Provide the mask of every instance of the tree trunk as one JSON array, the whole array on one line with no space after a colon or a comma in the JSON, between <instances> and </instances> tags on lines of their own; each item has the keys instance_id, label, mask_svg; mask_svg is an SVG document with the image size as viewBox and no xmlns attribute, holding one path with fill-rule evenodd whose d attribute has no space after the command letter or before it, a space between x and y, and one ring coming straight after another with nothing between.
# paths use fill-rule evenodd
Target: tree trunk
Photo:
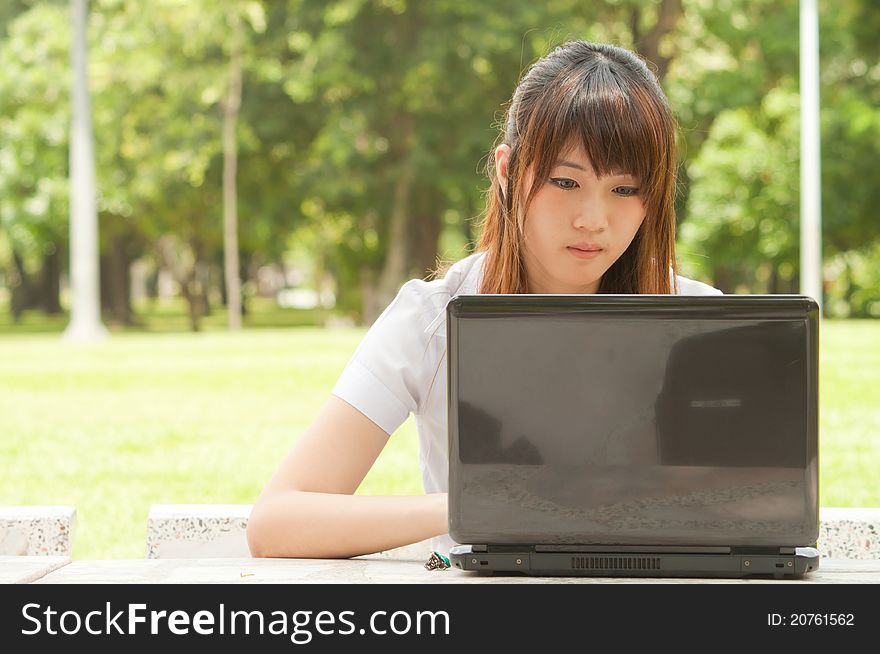
<instances>
[{"instance_id":1,"label":"tree trunk","mask_svg":"<svg viewBox=\"0 0 880 654\"><path fill-rule=\"evenodd\" d=\"M409 273L410 277L425 278L436 268L437 260L439 239L443 225L442 210L442 195L434 191L426 190L417 194L420 199L416 213L416 219L410 223L409 238L409 250L411 254Z\"/></svg>"},{"instance_id":2,"label":"tree trunk","mask_svg":"<svg viewBox=\"0 0 880 654\"><path fill-rule=\"evenodd\" d=\"M857 312L853 311L852 298L856 290L856 286L854 282L852 271L848 256L844 256L846 287L843 298L848 308L849 316L855 316ZM860 315L857 317L866 317Z\"/></svg>"},{"instance_id":3,"label":"tree trunk","mask_svg":"<svg viewBox=\"0 0 880 654\"><path fill-rule=\"evenodd\" d=\"M394 191L387 240L386 258L379 279L375 301L382 307L386 306L393 300L409 269L408 230L412 210L411 203L411 193L415 178L415 171L410 154L410 149L414 132L414 120L412 115L404 114L399 118L400 132L397 150L398 171Z\"/></svg>"},{"instance_id":4,"label":"tree trunk","mask_svg":"<svg viewBox=\"0 0 880 654\"><path fill-rule=\"evenodd\" d=\"M404 166L398 178L395 188L388 237L387 253L379 280L376 299L380 305L385 306L391 302L395 296L407 273L409 260L408 243L408 225L411 210L410 203L411 189L414 178L414 171L407 161Z\"/></svg>"},{"instance_id":5,"label":"tree trunk","mask_svg":"<svg viewBox=\"0 0 880 654\"><path fill-rule=\"evenodd\" d=\"M23 269L21 273L27 281L28 285L28 295L25 309L31 309L44 310L47 304L45 292L45 284L44 271L42 268L37 275L28 276Z\"/></svg>"},{"instance_id":6,"label":"tree trunk","mask_svg":"<svg viewBox=\"0 0 880 654\"><path fill-rule=\"evenodd\" d=\"M60 254L57 248L53 246L50 252L44 256L42 274L42 287L43 309L46 314L51 315L57 315L63 312L60 302L60 283L61 267Z\"/></svg>"},{"instance_id":7,"label":"tree trunk","mask_svg":"<svg viewBox=\"0 0 880 654\"><path fill-rule=\"evenodd\" d=\"M209 315L208 294L208 266L205 253L205 246L199 238L193 238L190 245L194 258L192 269L188 272L187 281L189 288L189 297L191 324L195 332L199 329L201 319Z\"/></svg>"},{"instance_id":8,"label":"tree trunk","mask_svg":"<svg viewBox=\"0 0 880 654\"><path fill-rule=\"evenodd\" d=\"M198 301L201 307L200 311L202 316L210 316L212 312L211 302L209 297L210 291L210 263L201 255L196 262L193 271L193 278L195 286L195 291L198 295Z\"/></svg>"},{"instance_id":9,"label":"tree trunk","mask_svg":"<svg viewBox=\"0 0 880 654\"><path fill-rule=\"evenodd\" d=\"M381 313L384 308L378 300L378 294L375 285L375 272L368 264L363 263L359 271L362 308L362 324L368 326L372 325Z\"/></svg>"},{"instance_id":10,"label":"tree trunk","mask_svg":"<svg viewBox=\"0 0 880 654\"><path fill-rule=\"evenodd\" d=\"M99 254L99 306L102 314L106 311L110 310L112 306L112 300L111 281L112 273L109 254Z\"/></svg>"},{"instance_id":11,"label":"tree trunk","mask_svg":"<svg viewBox=\"0 0 880 654\"><path fill-rule=\"evenodd\" d=\"M255 286L260 265L260 262L253 252L244 251L240 253L240 279L245 283L253 282ZM247 298L243 292L240 293L241 302L242 316L249 316L249 311L248 302Z\"/></svg>"},{"instance_id":12,"label":"tree trunk","mask_svg":"<svg viewBox=\"0 0 880 654\"><path fill-rule=\"evenodd\" d=\"M10 277L11 297L10 308L14 323L18 323L24 311L30 307L32 294L30 284L24 264L23 258L17 250L13 249L13 266Z\"/></svg>"},{"instance_id":13,"label":"tree trunk","mask_svg":"<svg viewBox=\"0 0 880 654\"><path fill-rule=\"evenodd\" d=\"M228 298L226 284L226 278L225 273L221 273L218 278L219 284L220 300L222 307L228 307ZM225 269L225 253L221 253L219 261L219 269L224 272Z\"/></svg>"},{"instance_id":14,"label":"tree trunk","mask_svg":"<svg viewBox=\"0 0 880 654\"><path fill-rule=\"evenodd\" d=\"M111 240L111 249L108 256L109 274L109 305L114 322L120 325L129 326L133 325L130 298L130 289L131 283L130 268L132 261L129 251L129 238L121 234L115 234Z\"/></svg>"},{"instance_id":15,"label":"tree trunk","mask_svg":"<svg viewBox=\"0 0 880 654\"><path fill-rule=\"evenodd\" d=\"M191 245L194 258L194 265L188 270L179 261L175 254L172 240L168 237L161 237L157 242L157 247L159 259L170 272L172 276L177 283L183 296L187 303L191 329L195 332L200 331L201 319L204 314L203 295L199 287L198 275L196 271L201 260L201 247L199 243Z\"/></svg>"},{"instance_id":16,"label":"tree trunk","mask_svg":"<svg viewBox=\"0 0 880 654\"><path fill-rule=\"evenodd\" d=\"M197 296L192 293L191 282L188 278L181 286L181 290L187 302L191 330L194 332L200 331L201 325L201 319L200 304Z\"/></svg>"},{"instance_id":17,"label":"tree trunk","mask_svg":"<svg viewBox=\"0 0 880 654\"><path fill-rule=\"evenodd\" d=\"M637 50L649 62L655 65L657 78L662 82L666 75L670 64L676 55L675 51L665 56L661 51L661 45L664 37L674 31L683 12L682 7L682 0L660 0L657 10L657 21L647 33L641 34L639 30L640 11L637 7L632 10L631 17L631 27L633 34L633 42Z\"/></svg>"}]
</instances>

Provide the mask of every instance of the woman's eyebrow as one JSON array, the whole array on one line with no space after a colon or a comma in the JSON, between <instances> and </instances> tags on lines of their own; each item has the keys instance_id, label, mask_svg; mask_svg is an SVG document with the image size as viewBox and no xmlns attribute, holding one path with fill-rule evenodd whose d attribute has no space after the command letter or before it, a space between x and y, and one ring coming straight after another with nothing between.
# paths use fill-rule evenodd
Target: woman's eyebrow
<instances>
[{"instance_id":1,"label":"woman's eyebrow","mask_svg":"<svg viewBox=\"0 0 880 654\"><path fill-rule=\"evenodd\" d=\"M554 167L569 167L577 169L586 172L588 171L585 167L578 163L565 160L560 160L555 162Z\"/></svg>"},{"instance_id":2,"label":"woman's eyebrow","mask_svg":"<svg viewBox=\"0 0 880 654\"><path fill-rule=\"evenodd\" d=\"M554 167L570 167L586 172L589 170L579 163L566 160L560 160L555 162ZM638 177L633 173L622 171L613 171L610 176L617 177Z\"/></svg>"}]
</instances>

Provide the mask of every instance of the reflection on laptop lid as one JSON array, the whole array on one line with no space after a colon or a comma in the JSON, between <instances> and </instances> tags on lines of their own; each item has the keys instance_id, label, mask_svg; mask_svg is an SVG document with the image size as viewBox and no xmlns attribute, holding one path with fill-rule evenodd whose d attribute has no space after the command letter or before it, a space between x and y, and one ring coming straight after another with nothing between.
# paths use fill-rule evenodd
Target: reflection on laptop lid
<instances>
[{"instance_id":1,"label":"reflection on laptop lid","mask_svg":"<svg viewBox=\"0 0 880 654\"><path fill-rule=\"evenodd\" d=\"M754 575L798 576L817 568L818 497L818 305L808 296L526 295L465 295L452 298L447 306L450 536L460 544L449 552L454 565L465 570L548 575L682 576L736 577Z\"/></svg>"}]
</instances>

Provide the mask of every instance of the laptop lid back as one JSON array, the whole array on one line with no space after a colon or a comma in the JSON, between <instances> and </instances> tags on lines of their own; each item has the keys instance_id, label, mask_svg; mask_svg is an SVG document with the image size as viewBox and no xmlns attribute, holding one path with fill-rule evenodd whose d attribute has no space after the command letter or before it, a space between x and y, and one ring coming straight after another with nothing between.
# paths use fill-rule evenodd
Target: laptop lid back
<instances>
[{"instance_id":1,"label":"laptop lid back","mask_svg":"<svg viewBox=\"0 0 880 654\"><path fill-rule=\"evenodd\" d=\"M653 545L759 547L801 546L815 543L818 533L818 305L807 296L523 295L457 295L447 305L450 536L461 544Z\"/></svg>"}]
</instances>

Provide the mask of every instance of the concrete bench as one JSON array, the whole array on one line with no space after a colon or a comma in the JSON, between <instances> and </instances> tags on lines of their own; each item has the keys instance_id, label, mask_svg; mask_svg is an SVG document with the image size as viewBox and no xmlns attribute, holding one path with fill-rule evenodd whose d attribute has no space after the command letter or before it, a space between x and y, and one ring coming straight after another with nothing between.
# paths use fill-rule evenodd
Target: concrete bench
<instances>
[{"instance_id":1,"label":"concrete bench","mask_svg":"<svg viewBox=\"0 0 880 654\"><path fill-rule=\"evenodd\" d=\"M245 530L252 505L175 504L171 505L153 505L148 513L146 558L187 558L242 557L249 556Z\"/></svg>"},{"instance_id":2,"label":"concrete bench","mask_svg":"<svg viewBox=\"0 0 880 654\"><path fill-rule=\"evenodd\" d=\"M147 558L220 558L249 556L245 530L252 505L157 505L152 507L148 518L147 541ZM823 558L864 559L880 559L880 508L824 508L820 508L820 531L818 548ZM391 558L427 559L431 552L430 539L423 542L381 553Z\"/></svg>"},{"instance_id":3,"label":"concrete bench","mask_svg":"<svg viewBox=\"0 0 880 654\"><path fill-rule=\"evenodd\" d=\"M73 506L0 506L0 556L54 556L69 557L72 545L76 511Z\"/></svg>"},{"instance_id":4,"label":"concrete bench","mask_svg":"<svg viewBox=\"0 0 880 654\"><path fill-rule=\"evenodd\" d=\"M845 559L880 559L880 508L848 508L820 507L820 528L818 548L822 557Z\"/></svg>"}]
</instances>

